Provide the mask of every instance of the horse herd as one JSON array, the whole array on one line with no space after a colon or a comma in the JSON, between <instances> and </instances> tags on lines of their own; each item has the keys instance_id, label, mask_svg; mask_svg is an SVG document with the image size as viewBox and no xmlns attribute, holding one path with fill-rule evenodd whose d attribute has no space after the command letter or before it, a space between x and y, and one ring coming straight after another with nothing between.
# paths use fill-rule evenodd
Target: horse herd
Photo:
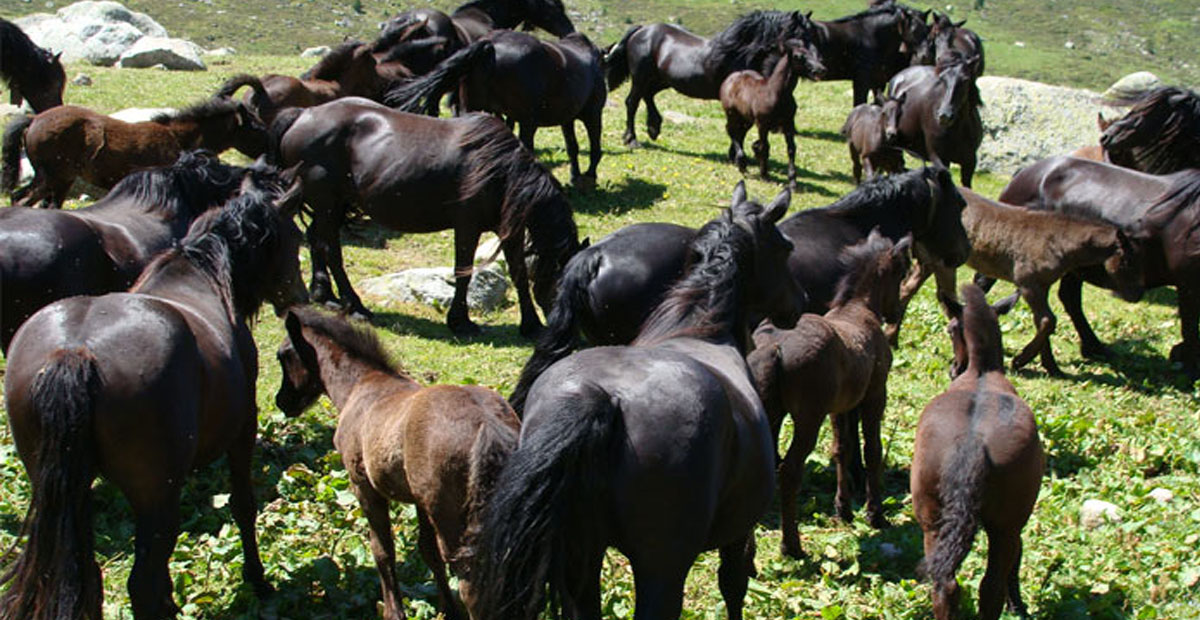
<instances>
[{"instance_id":1,"label":"horse herd","mask_svg":"<svg viewBox=\"0 0 1200 620\"><path fill-rule=\"evenodd\" d=\"M18 206L0 209L0 343L6 356L5 407L17 449L32 481L32 499L21 533L25 546L1 575L0 618L101 618L101 574L93 556L91 482L102 474L130 500L137 526L129 595L135 618L172 617L176 611L167 565L180 527L180 490L189 471L227 454L245 578L261 597L271 593L257 549L251 463L257 430L257 349L249 327L263 302L271 302L286 327L276 405L294 417L326 393L340 413L334 441L368 522L386 618L403 616L388 506L393 500L417 505L420 553L433 572L445 617L532 619L550 609L569 618L601 618L601 565L609 546L628 556L635 578L637 618L676 618L682 613L684 578L701 551L720 550L719 588L731 619L740 618L755 553L753 531L779 487L783 554L803 556L795 509L804 465L826 417L832 417L839 517L850 520L854 487L865 487L868 522L883 528L881 428L892 353L908 300L934 275L954 350L953 383L924 409L917 429L910 483L937 618L953 618L960 603L955 575L980 527L991 541L978 609L982 618L996 619L1004 605L1023 613L1018 580L1022 530L1038 493L1045 460L1033 415L1005 377L998 314L1023 297L1033 310L1037 333L1011 363L1017 368L1039 356L1046 372L1059 373L1048 342L1056 324L1046 299L1054 282L1089 358L1108 354L1083 315L1080 292L1084 280L1135 302L1148 287L1176 286L1183 339L1170 354L1190 374L1199 370L1200 172L1200 96L1177 87L1151 91L1078 157L1052 157L1020 171L996 201L969 191L981 134L977 80L984 67L982 41L961 23L885 0L856 15L823 23L802 12L753 11L709 41L667 23L634 27L603 52L575 30L559 0L474 0L449 15L426 8L402 13L371 43L343 43L303 76L234 76L208 101L145 123L126 123L62 102L63 66L8 22L0 20L0 75L38 114L17 116L4 132L2 181ZM727 209L698 229L663 223L636 223L593 243L579 240L567 195L531 150L538 126L562 128L574 184L593 190L607 90L630 80L624 141L635 145L634 112L644 102L650 139L662 132L654 95L668 87L694 98L720 99L726 112L730 161L745 169L744 136L758 127L753 150L766 177L769 131L783 132L794 186L794 89L800 78L853 80L855 105L844 128L858 187L832 204L787 216L791 187L763 206L737 184ZM371 319L343 267L340 231L356 211L404 233L455 229L456 290L446 321L456 334L476 333L465 303L475 249L482 231L497 232L518 295L521 334L537 342L509 399L476 386L421 386L390 360L371 330L303 303L337 303L350 318ZM60 208L77 177L110 191L90 207ZM983 291L997 277L1017 284L1015 296L989 307ZM247 168L222 163L213 154L231 147L260 160ZM959 302L954 271L964 263L979 273ZM590 166L581 171L574 122L588 129ZM313 271L307 291L299 272L298 250L306 236ZM36 172L29 187L15 188L22 148ZM795 428L785 455L776 454L785 416ZM560 37L549 42L512 30L523 23ZM930 162L904 171L903 150ZM456 117L435 117L447 93ZM961 190L945 166L961 164Z\"/></svg>"}]
</instances>

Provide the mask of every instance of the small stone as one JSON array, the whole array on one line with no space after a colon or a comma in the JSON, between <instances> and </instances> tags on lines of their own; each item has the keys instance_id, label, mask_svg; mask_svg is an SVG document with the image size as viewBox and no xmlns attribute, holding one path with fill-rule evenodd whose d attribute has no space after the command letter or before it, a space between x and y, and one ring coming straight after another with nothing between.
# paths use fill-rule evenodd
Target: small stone
<instances>
[{"instance_id":1,"label":"small stone","mask_svg":"<svg viewBox=\"0 0 1200 620\"><path fill-rule=\"evenodd\" d=\"M331 50L329 46L319 46L315 47L311 47L306 49L301 52L300 56L304 58L322 57L330 52Z\"/></svg>"},{"instance_id":2,"label":"small stone","mask_svg":"<svg viewBox=\"0 0 1200 620\"><path fill-rule=\"evenodd\" d=\"M1067 49L1075 49L1076 45L1073 41L1067 41L1063 46Z\"/></svg>"},{"instance_id":3,"label":"small stone","mask_svg":"<svg viewBox=\"0 0 1200 620\"><path fill-rule=\"evenodd\" d=\"M1117 506L1111 503L1102 500L1090 499L1084 502L1081 508L1080 515L1081 524L1086 528L1093 529L1107 522L1117 522L1121 520L1120 512Z\"/></svg>"},{"instance_id":4,"label":"small stone","mask_svg":"<svg viewBox=\"0 0 1200 620\"><path fill-rule=\"evenodd\" d=\"M211 50L204 51L205 56L218 58L234 56L237 53L235 49L230 47L222 47Z\"/></svg>"},{"instance_id":5,"label":"small stone","mask_svg":"<svg viewBox=\"0 0 1200 620\"><path fill-rule=\"evenodd\" d=\"M86 87L93 85L93 79L88 74L84 73L80 73L71 80L71 84L75 86Z\"/></svg>"},{"instance_id":6,"label":"small stone","mask_svg":"<svg viewBox=\"0 0 1200 620\"><path fill-rule=\"evenodd\" d=\"M1165 504L1171 502L1174 498L1173 492L1165 488L1158 487L1152 490L1148 494L1148 496L1161 504Z\"/></svg>"},{"instance_id":7,"label":"small stone","mask_svg":"<svg viewBox=\"0 0 1200 620\"><path fill-rule=\"evenodd\" d=\"M1024 48L1026 44L1022 41L1014 41L1014 46L1022 48Z\"/></svg>"}]
</instances>

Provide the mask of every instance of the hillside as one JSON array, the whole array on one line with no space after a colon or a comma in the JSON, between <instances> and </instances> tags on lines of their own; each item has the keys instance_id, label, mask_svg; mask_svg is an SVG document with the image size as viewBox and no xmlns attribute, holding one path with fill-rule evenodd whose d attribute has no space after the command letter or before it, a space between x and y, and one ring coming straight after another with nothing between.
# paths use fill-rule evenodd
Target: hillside
<instances>
[{"instance_id":1,"label":"hillside","mask_svg":"<svg viewBox=\"0 0 1200 620\"><path fill-rule=\"evenodd\" d=\"M1200 85L1200 45L1194 36L1200 26L1200 4L1173 0L1143 0L1134 11L1125 0L974 0L957 5L917 1L908 4L950 11L955 19L963 19L986 40L989 73L1101 90L1128 72L1150 68L1168 82ZM310 46L334 43L348 37L371 38L382 20L406 8L425 6L450 8L461 3L457 0L408 1L386 0L128 0L126 7L151 14L172 32L210 48L231 46L246 54L291 54ZM703 35L718 31L740 14L756 8L813 10L815 19L831 19L861 10L866 2L846 0L787 0L771 3L742 0L567 0L566 4L576 25L603 47L617 38L629 25L671 20ZM11 17L67 5L66 0L35 1L0 0L0 16Z\"/></svg>"}]
</instances>

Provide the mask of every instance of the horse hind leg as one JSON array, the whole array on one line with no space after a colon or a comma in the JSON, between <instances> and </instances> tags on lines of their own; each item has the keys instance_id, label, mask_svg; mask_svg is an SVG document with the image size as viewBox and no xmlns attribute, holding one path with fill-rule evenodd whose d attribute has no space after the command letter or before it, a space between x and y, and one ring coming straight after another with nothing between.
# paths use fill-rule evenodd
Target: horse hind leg
<instances>
[{"instance_id":1,"label":"horse hind leg","mask_svg":"<svg viewBox=\"0 0 1200 620\"><path fill-rule=\"evenodd\" d=\"M1020 529L1015 532L997 530L988 530L988 549L987 566L979 590L979 603L978 607L980 620L997 620L1009 596L1009 578L1019 566L1018 562L1021 552Z\"/></svg>"},{"instance_id":2,"label":"horse hind leg","mask_svg":"<svg viewBox=\"0 0 1200 620\"><path fill-rule=\"evenodd\" d=\"M726 127L727 133L730 139L729 156L730 162L736 165L740 172L744 174L748 163L748 159L744 151L744 140L749 127L736 113L727 113Z\"/></svg>"},{"instance_id":3,"label":"horse hind leg","mask_svg":"<svg viewBox=\"0 0 1200 620\"><path fill-rule=\"evenodd\" d=\"M572 120L562 125L561 128L568 156L569 161L571 184L577 186L580 180L581 172L578 161L579 155L579 147L574 127L574 121Z\"/></svg>"},{"instance_id":4,"label":"horse hind leg","mask_svg":"<svg viewBox=\"0 0 1200 620\"><path fill-rule=\"evenodd\" d=\"M635 119L638 105L642 98L640 91L635 82L631 87L625 100L626 110L626 128L623 137L623 141L626 147L633 148L639 146L636 139L635 124Z\"/></svg>"},{"instance_id":5,"label":"horse hind leg","mask_svg":"<svg viewBox=\"0 0 1200 620\"><path fill-rule=\"evenodd\" d=\"M369 541L372 554L380 580L381 592L384 607L382 616L386 620L400 620L404 618L402 602L395 571L395 549L389 513L389 500L367 484L353 481L352 490L357 498L369 525ZM424 531L423 514L418 510L418 519L423 544ZM426 559L427 564L437 578L438 570ZM424 557L424 546L420 549Z\"/></svg>"},{"instance_id":6,"label":"horse hind leg","mask_svg":"<svg viewBox=\"0 0 1200 620\"><path fill-rule=\"evenodd\" d=\"M256 436L256 425L252 416L247 424L249 430L240 437L228 454L231 483L230 508L239 531L243 557L242 575L245 582L251 585L257 595L262 598L273 592L272 587L267 583L257 544L255 525L257 509L254 497L251 476L252 455Z\"/></svg>"},{"instance_id":7,"label":"horse hind leg","mask_svg":"<svg viewBox=\"0 0 1200 620\"><path fill-rule=\"evenodd\" d=\"M1061 278L1058 289L1058 296L1080 339L1080 350L1082 357L1090 359L1106 359L1111 357L1111 351L1096 335L1082 309L1082 279L1074 273L1067 273Z\"/></svg>"},{"instance_id":8,"label":"horse hind leg","mask_svg":"<svg viewBox=\"0 0 1200 620\"><path fill-rule=\"evenodd\" d=\"M790 191L796 191L796 182L797 172L795 162L796 153L797 151L795 141L795 127L785 127L783 132L788 160L787 178L788 182L788 187Z\"/></svg>"},{"instance_id":9,"label":"horse hind leg","mask_svg":"<svg viewBox=\"0 0 1200 620\"><path fill-rule=\"evenodd\" d=\"M589 166L587 171L584 175L584 179L588 179L592 187L595 186L598 165L603 155L603 151L601 142L602 136L602 121L604 102L602 97L584 118L584 124L588 135L589 149Z\"/></svg>"},{"instance_id":10,"label":"horse hind leg","mask_svg":"<svg viewBox=\"0 0 1200 620\"><path fill-rule=\"evenodd\" d=\"M688 560L670 565L665 562L649 565L644 561L632 561L635 586L635 596L636 604L634 620L655 620L679 618L682 613L685 583L687 574L695 559L695 553Z\"/></svg>"},{"instance_id":11,"label":"horse hind leg","mask_svg":"<svg viewBox=\"0 0 1200 620\"><path fill-rule=\"evenodd\" d=\"M746 535L731 543L720 548L720 564L718 572L718 584L726 607L728 620L741 620L743 616L744 599L747 591L749 578L755 572L753 565L756 548L752 532L748 532Z\"/></svg>"},{"instance_id":12,"label":"horse hind leg","mask_svg":"<svg viewBox=\"0 0 1200 620\"><path fill-rule=\"evenodd\" d=\"M781 543L781 553L786 556L798 559L805 557L799 538L797 516L797 498L803 479L805 461L815 447L821 426L827 416L824 411L806 410L793 404L791 408L793 412L794 429L792 441L779 468L779 494L782 538Z\"/></svg>"},{"instance_id":13,"label":"horse hind leg","mask_svg":"<svg viewBox=\"0 0 1200 620\"><path fill-rule=\"evenodd\" d=\"M438 544L436 530L426 513L422 509L417 510L419 530L418 547L423 559L433 574L438 589L441 609L446 620L460 620L462 616L458 608L454 593L450 586L447 574L447 568ZM395 578L394 573L392 586L398 600L398 593L395 589ZM397 612L397 619L404 617ZM390 528L388 531L390 539ZM386 517L386 507L384 513Z\"/></svg>"},{"instance_id":14,"label":"horse hind leg","mask_svg":"<svg viewBox=\"0 0 1200 620\"><path fill-rule=\"evenodd\" d=\"M470 336L480 333L480 327L469 319L467 297L475 252L481 232L474 230L455 230L455 292L447 316L447 325L456 335ZM514 267L510 259L509 266L511 271ZM518 296L522 287L518 287ZM522 130L526 127L522 123Z\"/></svg>"},{"instance_id":15,"label":"horse hind leg","mask_svg":"<svg viewBox=\"0 0 1200 620\"><path fill-rule=\"evenodd\" d=\"M651 140L656 140L660 134L663 121L663 117L657 107L653 98L654 92L645 96L644 100L647 110L647 132Z\"/></svg>"},{"instance_id":16,"label":"horse hind leg","mask_svg":"<svg viewBox=\"0 0 1200 620\"><path fill-rule=\"evenodd\" d=\"M537 337L543 327L538 317L530 290L529 276L525 260L525 251L522 238L515 237L504 241L502 247L509 270L510 276L517 293L520 316L519 333L523 336L529 338ZM550 309L544 307L543 311L548 313Z\"/></svg>"},{"instance_id":17,"label":"horse hind leg","mask_svg":"<svg viewBox=\"0 0 1200 620\"><path fill-rule=\"evenodd\" d=\"M752 147L758 163L760 177L764 180L769 180L769 156L770 150L769 137L769 133L765 126L759 124L758 129L758 139L753 143Z\"/></svg>"},{"instance_id":18,"label":"horse hind leg","mask_svg":"<svg viewBox=\"0 0 1200 620\"><path fill-rule=\"evenodd\" d=\"M1027 607L1022 599L1020 588L1020 569L1023 547L1021 538L1018 536L1016 540L1017 545L1015 558L1007 582L1007 602L1006 607L1009 612L1024 618L1029 616Z\"/></svg>"},{"instance_id":19,"label":"horse hind leg","mask_svg":"<svg viewBox=\"0 0 1200 620\"><path fill-rule=\"evenodd\" d=\"M168 563L176 543L179 530L179 488L173 487L165 490L151 501L140 501L133 506L136 517L134 564L127 583L134 618L138 620L157 620L163 618L174 618L179 610L172 597L173 588L168 569Z\"/></svg>"},{"instance_id":20,"label":"horse hind leg","mask_svg":"<svg viewBox=\"0 0 1200 620\"><path fill-rule=\"evenodd\" d=\"M1046 287L1039 287L1021 286L1021 294L1029 306L1034 318L1036 331L1035 335L1021 352L1012 360L1012 368L1016 370L1024 366L1036 355L1040 354L1043 367L1049 373L1054 376L1062 376L1063 374L1053 357L1050 341L1050 336L1055 331L1056 319L1048 304Z\"/></svg>"}]
</instances>

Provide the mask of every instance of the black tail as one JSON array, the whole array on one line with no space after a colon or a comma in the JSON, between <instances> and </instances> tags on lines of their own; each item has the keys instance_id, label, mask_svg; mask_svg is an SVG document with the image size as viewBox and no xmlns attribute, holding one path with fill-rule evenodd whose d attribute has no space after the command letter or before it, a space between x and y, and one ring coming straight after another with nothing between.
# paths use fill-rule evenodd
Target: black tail
<instances>
[{"instance_id":1,"label":"black tail","mask_svg":"<svg viewBox=\"0 0 1200 620\"><path fill-rule=\"evenodd\" d=\"M247 74L239 74L230 78L214 93L214 97L225 98L231 98L237 91L243 87L249 86L254 93L250 100L250 107L262 118L270 118L275 111L273 103L260 78Z\"/></svg>"},{"instance_id":2,"label":"black tail","mask_svg":"<svg viewBox=\"0 0 1200 620\"><path fill-rule=\"evenodd\" d=\"M985 448L979 435L972 429L955 451L951 458L943 463L939 485L942 508L937 545L931 557L925 558L927 574L935 584L947 583L955 578L955 574L971 548L978 528L978 516L983 488L983 478L989 468Z\"/></svg>"},{"instance_id":3,"label":"black tail","mask_svg":"<svg viewBox=\"0 0 1200 620\"><path fill-rule=\"evenodd\" d=\"M24 133L33 121L33 116L21 114L10 121L4 132L2 142L2 163L0 163L0 190L12 197L20 177L20 164L24 143Z\"/></svg>"},{"instance_id":4,"label":"black tail","mask_svg":"<svg viewBox=\"0 0 1200 620\"><path fill-rule=\"evenodd\" d=\"M291 127L305 110L301 108L284 108L274 118L269 129L268 138L267 161L274 166L282 167L281 141L284 135Z\"/></svg>"},{"instance_id":5,"label":"black tail","mask_svg":"<svg viewBox=\"0 0 1200 620\"><path fill-rule=\"evenodd\" d=\"M516 386L509 399L510 404L521 418L529 390L537 378L554 363L568 356L581 345L579 314L588 305L588 285L595 277L601 253L584 251L574 256L564 268L553 307L547 318L547 325L538 340L533 353L522 370Z\"/></svg>"},{"instance_id":6,"label":"black tail","mask_svg":"<svg viewBox=\"0 0 1200 620\"><path fill-rule=\"evenodd\" d=\"M436 116L438 102L442 96L484 58L492 59L494 50L492 42L484 40L476 42L452 55L441 63L425 76L398 86L386 94L384 100L385 104L402 111L413 112L424 109L426 113Z\"/></svg>"},{"instance_id":7,"label":"black tail","mask_svg":"<svg viewBox=\"0 0 1200 620\"><path fill-rule=\"evenodd\" d=\"M9 587L0 599L0 618L87 618L101 620L101 592L99 571L94 561L91 484L95 476L92 432L94 399L100 379L95 359L84 349L62 351L40 371L33 384L30 398L42 437L37 450L38 460L31 469L33 497L22 528L28 537L25 549L0 578Z\"/></svg>"},{"instance_id":8,"label":"black tail","mask_svg":"<svg viewBox=\"0 0 1200 620\"><path fill-rule=\"evenodd\" d=\"M610 91L614 90L627 80L630 74L630 69L628 61L627 46L629 39L643 26L634 26L629 28L620 40L608 50L604 58L604 63L607 83Z\"/></svg>"},{"instance_id":9,"label":"black tail","mask_svg":"<svg viewBox=\"0 0 1200 620\"><path fill-rule=\"evenodd\" d=\"M531 431L526 431L500 476L481 525L471 580L477 589L476 610L486 610L486 617L495 620L535 618L548 601L557 608L564 590L566 569L570 562L579 561L581 552L603 544L598 535L605 494L602 480L611 473L608 455L616 438L622 435L619 412L608 395L599 393L593 397L564 399L557 411Z\"/></svg>"},{"instance_id":10,"label":"black tail","mask_svg":"<svg viewBox=\"0 0 1200 620\"><path fill-rule=\"evenodd\" d=\"M489 414L478 430L470 452L466 504L466 517L467 527L462 544L455 561L473 564L475 542L479 536L481 521L504 466L517 446L519 433L496 417Z\"/></svg>"}]
</instances>

